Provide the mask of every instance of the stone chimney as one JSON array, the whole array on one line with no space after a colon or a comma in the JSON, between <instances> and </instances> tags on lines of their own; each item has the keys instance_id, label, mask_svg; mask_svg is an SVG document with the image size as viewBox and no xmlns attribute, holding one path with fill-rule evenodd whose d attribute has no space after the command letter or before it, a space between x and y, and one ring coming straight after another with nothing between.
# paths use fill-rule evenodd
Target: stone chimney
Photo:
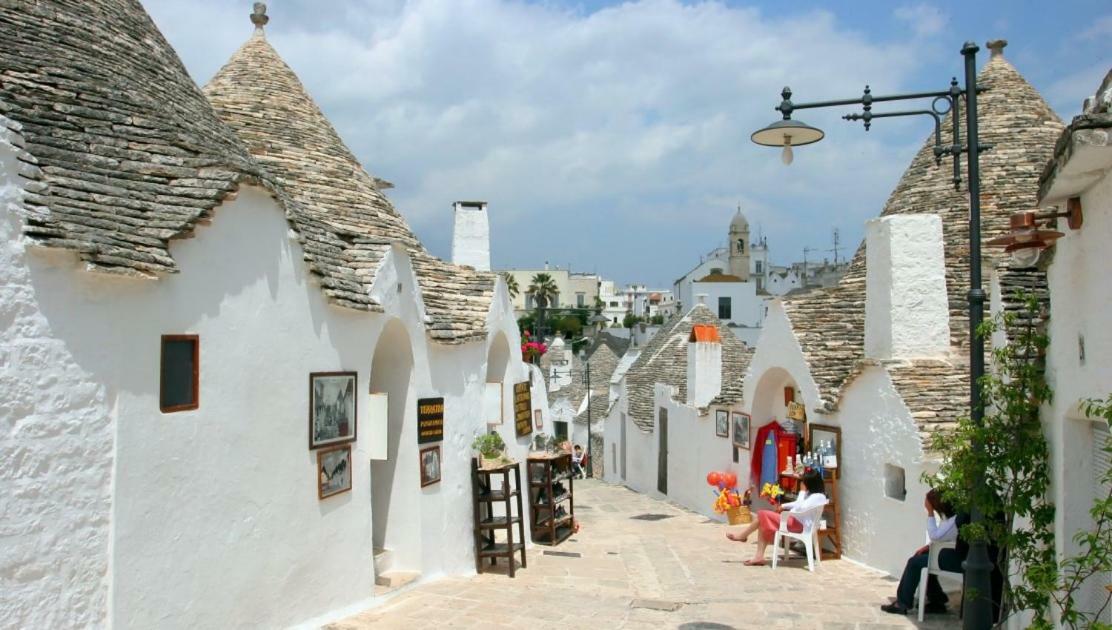
<instances>
[{"instance_id":1,"label":"stone chimney","mask_svg":"<svg viewBox=\"0 0 1112 630\"><path fill-rule=\"evenodd\" d=\"M721 392L722 348L717 327L710 324L694 324L689 337L687 352L687 379L686 383L687 397L686 404L699 408L705 407Z\"/></svg>"},{"instance_id":2,"label":"stone chimney","mask_svg":"<svg viewBox=\"0 0 1112 630\"><path fill-rule=\"evenodd\" d=\"M926 358L940 358L948 354L950 347L949 314L946 287L942 224L939 216L931 214L906 214L876 218L866 223L866 295L865 354L867 358L879 360Z\"/></svg>"},{"instance_id":3,"label":"stone chimney","mask_svg":"<svg viewBox=\"0 0 1112 630\"><path fill-rule=\"evenodd\" d=\"M452 249L452 263L469 266L480 271L487 271L491 270L490 257L490 236L486 202L457 201L453 204L454 210L454 225Z\"/></svg>"}]
</instances>

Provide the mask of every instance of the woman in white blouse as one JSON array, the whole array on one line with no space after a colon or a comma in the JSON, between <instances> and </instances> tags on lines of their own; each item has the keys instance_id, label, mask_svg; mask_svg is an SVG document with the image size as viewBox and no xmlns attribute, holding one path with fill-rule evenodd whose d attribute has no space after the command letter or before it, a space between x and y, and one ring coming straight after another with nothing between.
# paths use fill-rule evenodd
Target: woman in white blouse
<instances>
[{"instance_id":1,"label":"woman in white blouse","mask_svg":"<svg viewBox=\"0 0 1112 630\"><path fill-rule=\"evenodd\" d=\"M728 539L738 542L745 542L752 533L759 530L755 556L743 564L750 566L765 565L765 550L774 541L775 532L779 529L783 511L788 510L788 530L797 533L801 532L813 516L803 516L808 510L827 503L822 475L813 469L803 473L801 480L803 488L797 500L777 506L775 510L760 510L754 522L738 534L727 534Z\"/></svg>"},{"instance_id":2,"label":"woman in white blouse","mask_svg":"<svg viewBox=\"0 0 1112 630\"><path fill-rule=\"evenodd\" d=\"M937 490L931 489L926 495L924 505L927 513L926 524L927 537L930 542L958 542L959 527L969 520L966 516L958 517L952 505L945 501ZM923 568L927 566L929 558L929 544L920 549L908 560L898 586L896 601L880 607L886 612L896 614L906 614L913 606ZM946 613L948 597L942 589L935 575L931 574L928 578L925 613ZM957 549L944 549L940 551L938 561L939 567L946 571L961 572L966 546L959 544Z\"/></svg>"}]
</instances>

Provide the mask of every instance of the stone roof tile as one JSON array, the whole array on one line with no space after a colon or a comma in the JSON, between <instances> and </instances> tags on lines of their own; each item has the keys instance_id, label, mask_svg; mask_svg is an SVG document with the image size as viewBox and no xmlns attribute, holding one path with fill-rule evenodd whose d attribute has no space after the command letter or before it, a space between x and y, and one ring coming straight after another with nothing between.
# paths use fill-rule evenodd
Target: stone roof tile
<instances>
[{"instance_id":1,"label":"stone roof tile","mask_svg":"<svg viewBox=\"0 0 1112 630\"><path fill-rule=\"evenodd\" d=\"M312 244L317 235L326 237L329 231L340 235L341 244L327 250L327 269L349 300L368 295L386 247L399 243L411 257L428 318L426 329L433 340L451 344L485 339L485 324L494 291L495 275L448 263L429 255L380 189L382 183L363 168L296 76L268 42L260 27L203 88L218 116L237 132L266 172L278 182L298 212L316 219L326 230L305 237ZM305 253L310 261L321 264L319 247Z\"/></svg>"},{"instance_id":2,"label":"stone roof tile","mask_svg":"<svg viewBox=\"0 0 1112 630\"><path fill-rule=\"evenodd\" d=\"M741 401L741 384L753 352L731 332L727 325L722 322L704 304L698 304L685 315L674 317L665 324L644 347L626 375L626 386L629 416L640 429L652 432L654 424L654 387L658 382L675 387L675 400L686 401L687 357L687 345L693 326L697 324L709 324L718 327L722 347L722 389L719 396L712 401L711 405L728 405Z\"/></svg>"},{"instance_id":3,"label":"stone roof tile","mask_svg":"<svg viewBox=\"0 0 1112 630\"><path fill-rule=\"evenodd\" d=\"M131 0L46 0L39 2L5 3L0 11L0 113L17 125L24 142L21 173L27 178L24 233L40 245L74 250L90 270L147 278L179 271L169 251L169 240L190 235L195 225L211 217L212 209L232 196L240 183L258 178L260 171L237 136L214 116L210 107L177 56L137 1Z\"/></svg>"}]
</instances>

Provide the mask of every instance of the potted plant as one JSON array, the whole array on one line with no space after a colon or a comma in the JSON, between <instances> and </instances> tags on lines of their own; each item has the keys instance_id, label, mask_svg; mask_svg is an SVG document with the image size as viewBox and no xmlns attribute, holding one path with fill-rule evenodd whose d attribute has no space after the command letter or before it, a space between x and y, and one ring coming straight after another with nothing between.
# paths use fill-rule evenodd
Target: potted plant
<instances>
[{"instance_id":1,"label":"potted plant","mask_svg":"<svg viewBox=\"0 0 1112 630\"><path fill-rule=\"evenodd\" d=\"M542 432L534 435L531 445L531 450L535 452L541 452L545 451L548 443L549 436Z\"/></svg>"},{"instance_id":2,"label":"potted plant","mask_svg":"<svg viewBox=\"0 0 1112 630\"><path fill-rule=\"evenodd\" d=\"M487 469L498 468L508 463L513 463L504 453L506 446L501 436L497 432L492 432L476 437L472 444L472 448L480 455L480 468Z\"/></svg>"}]
</instances>

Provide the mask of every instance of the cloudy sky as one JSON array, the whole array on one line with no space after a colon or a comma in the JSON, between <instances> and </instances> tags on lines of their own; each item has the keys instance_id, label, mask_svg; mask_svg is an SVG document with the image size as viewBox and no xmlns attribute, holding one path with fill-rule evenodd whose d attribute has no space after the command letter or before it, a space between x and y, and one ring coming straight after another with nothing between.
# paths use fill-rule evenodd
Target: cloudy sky
<instances>
[{"instance_id":1,"label":"cloudy sky","mask_svg":"<svg viewBox=\"0 0 1112 630\"><path fill-rule=\"evenodd\" d=\"M701 254L724 242L726 227L738 204L768 241L776 263L802 259L802 248L830 249L832 229L839 228L847 256L861 239L864 220L876 214L928 130L928 120L881 120L867 134L832 110L810 111L800 118L827 131L827 140L796 152L793 166L782 166L777 150L752 145L748 134L774 120L781 87L791 85L797 101L855 97L868 82L876 93L943 89L961 68L960 45L966 40L1009 39L1006 55L1064 118L1072 117L1112 64L1112 9L1102 0L907 3L860 0L850 3L645 0L630 1L414 0L272 0L267 35L368 170L396 185L389 195L434 255L450 256L452 200L489 201L494 267L538 267L545 263L601 273L614 280L668 286L697 262ZM250 2L239 0L143 0L200 85L205 83L251 33Z\"/></svg>"}]
</instances>

